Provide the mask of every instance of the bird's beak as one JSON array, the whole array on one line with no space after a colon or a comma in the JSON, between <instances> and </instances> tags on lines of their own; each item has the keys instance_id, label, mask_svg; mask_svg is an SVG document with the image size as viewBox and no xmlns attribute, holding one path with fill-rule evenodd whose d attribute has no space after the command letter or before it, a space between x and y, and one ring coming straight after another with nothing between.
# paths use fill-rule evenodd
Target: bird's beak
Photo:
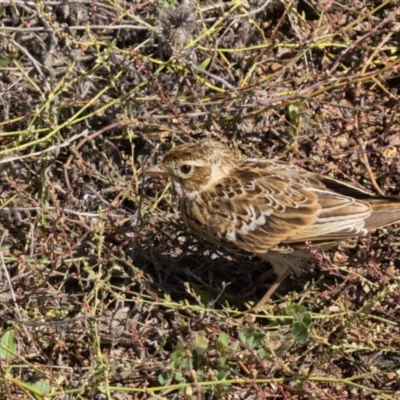
<instances>
[{"instance_id":1,"label":"bird's beak","mask_svg":"<svg viewBox=\"0 0 400 400\"><path fill-rule=\"evenodd\" d=\"M145 174L163 175L167 174L167 170L166 172L160 165L157 165L150 167L145 170Z\"/></svg>"}]
</instances>

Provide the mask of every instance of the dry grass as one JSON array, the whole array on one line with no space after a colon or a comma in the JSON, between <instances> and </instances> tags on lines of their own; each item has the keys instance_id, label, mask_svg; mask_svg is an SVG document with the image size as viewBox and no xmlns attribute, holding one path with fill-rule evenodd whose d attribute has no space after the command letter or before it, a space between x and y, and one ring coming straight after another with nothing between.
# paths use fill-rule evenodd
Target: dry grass
<instances>
[{"instance_id":1,"label":"dry grass","mask_svg":"<svg viewBox=\"0 0 400 400\"><path fill-rule=\"evenodd\" d=\"M142 175L143 169L175 144L211 137L224 142L246 155L281 158L322 173L359 183L370 190L399 195L400 181L399 135L400 29L398 1L345 1L287 0L184 3L181 7L153 2L24 1L0 2L0 186L0 326L0 398L19 399L400 399L400 346L399 227L388 228L319 258L312 269L299 279L289 278L260 315L246 310L264 293L263 287L243 298L242 289L269 267L263 261L232 255L199 240L186 231L179 218L177 195L168 184Z\"/></svg>"}]
</instances>

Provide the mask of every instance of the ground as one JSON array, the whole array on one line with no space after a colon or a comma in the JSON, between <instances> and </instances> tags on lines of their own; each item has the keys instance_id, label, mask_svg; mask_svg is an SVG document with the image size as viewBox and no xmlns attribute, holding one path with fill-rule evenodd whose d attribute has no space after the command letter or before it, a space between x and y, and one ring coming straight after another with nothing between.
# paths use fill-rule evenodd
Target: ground
<instances>
[{"instance_id":1,"label":"ground","mask_svg":"<svg viewBox=\"0 0 400 400\"><path fill-rule=\"evenodd\" d=\"M207 137L227 143L240 156L285 159L304 168L352 182L376 193L400 195L400 129L399 110L400 68L400 4L397 0L375 1L260 0L211 2L101 1L24 1L0 2L0 356L0 398L18 399L400 399L400 225L382 229L361 240L350 241L325 254L318 254L302 276L287 278L262 312L249 311L266 290L262 286L243 294L243 290L271 266L259 259L236 256L199 239L186 230L179 217L179 192L166 181L142 173L173 146Z\"/></svg>"}]
</instances>

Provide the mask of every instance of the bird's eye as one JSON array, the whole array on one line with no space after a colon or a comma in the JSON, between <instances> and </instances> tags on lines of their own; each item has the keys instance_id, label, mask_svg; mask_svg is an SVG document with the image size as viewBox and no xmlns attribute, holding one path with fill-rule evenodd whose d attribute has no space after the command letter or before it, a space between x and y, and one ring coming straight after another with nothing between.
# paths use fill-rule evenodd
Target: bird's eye
<instances>
[{"instance_id":1,"label":"bird's eye","mask_svg":"<svg viewBox=\"0 0 400 400\"><path fill-rule=\"evenodd\" d=\"M187 174L192 171L192 166L190 165L185 164L181 166L180 165L180 170L183 174Z\"/></svg>"}]
</instances>

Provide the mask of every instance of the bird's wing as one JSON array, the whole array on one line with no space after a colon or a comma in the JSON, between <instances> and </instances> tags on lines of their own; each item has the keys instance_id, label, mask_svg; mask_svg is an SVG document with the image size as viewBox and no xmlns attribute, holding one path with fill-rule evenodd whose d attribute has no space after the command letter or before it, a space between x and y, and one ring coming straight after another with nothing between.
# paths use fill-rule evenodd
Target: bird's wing
<instances>
[{"instance_id":1,"label":"bird's wing","mask_svg":"<svg viewBox=\"0 0 400 400\"><path fill-rule=\"evenodd\" d=\"M371 208L368 203L327 189L318 179L318 175L313 174L285 163L273 161L250 160L244 163L228 177L224 178L213 187L185 201L182 210L186 223L196 232L210 241L233 250L242 250L246 252L261 254L280 246L284 249L306 241L335 242L352 237L365 235L364 222L371 214Z\"/></svg>"}]
</instances>

